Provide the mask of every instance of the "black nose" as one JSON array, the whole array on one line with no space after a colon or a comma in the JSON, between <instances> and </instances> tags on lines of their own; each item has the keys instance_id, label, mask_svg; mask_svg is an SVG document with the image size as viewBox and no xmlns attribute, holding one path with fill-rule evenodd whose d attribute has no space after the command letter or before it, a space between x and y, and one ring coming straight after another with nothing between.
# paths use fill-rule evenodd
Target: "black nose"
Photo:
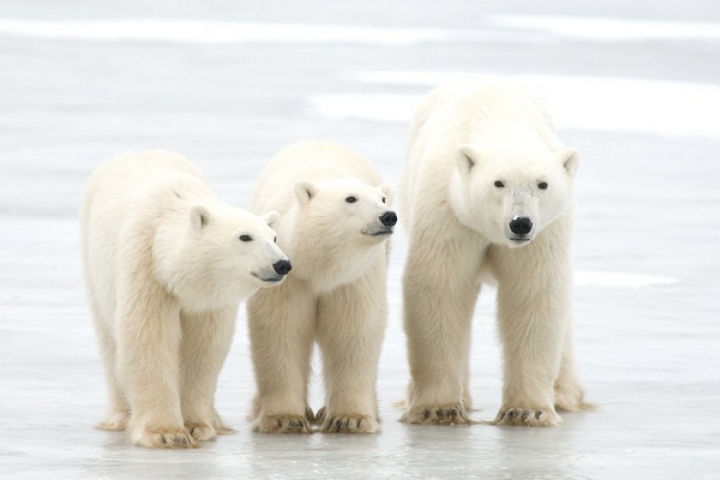
<instances>
[{"instance_id":1,"label":"black nose","mask_svg":"<svg viewBox=\"0 0 720 480\"><path fill-rule=\"evenodd\" d=\"M397 216L395 212L393 211L386 211L381 217L380 215L380 220L383 225L390 227L395 226L397 222Z\"/></svg>"},{"instance_id":2,"label":"black nose","mask_svg":"<svg viewBox=\"0 0 720 480\"><path fill-rule=\"evenodd\" d=\"M524 235L529 234L533 227L533 224L529 217L514 217L509 225L512 232L518 235Z\"/></svg>"},{"instance_id":3,"label":"black nose","mask_svg":"<svg viewBox=\"0 0 720 480\"><path fill-rule=\"evenodd\" d=\"M273 264L273 268L276 273L280 275L286 275L291 271L292 267L291 262L288 260L281 260Z\"/></svg>"}]
</instances>

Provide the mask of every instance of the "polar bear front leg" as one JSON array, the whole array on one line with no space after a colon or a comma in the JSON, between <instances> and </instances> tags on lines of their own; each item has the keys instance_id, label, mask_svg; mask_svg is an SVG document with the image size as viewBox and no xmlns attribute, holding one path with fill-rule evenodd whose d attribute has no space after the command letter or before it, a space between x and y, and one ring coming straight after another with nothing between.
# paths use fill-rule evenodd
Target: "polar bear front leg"
<instances>
[{"instance_id":1,"label":"polar bear front leg","mask_svg":"<svg viewBox=\"0 0 720 480\"><path fill-rule=\"evenodd\" d=\"M232 343L238 307L230 307L200 314L181 314L181 320L183 335L180 352L181 364L181 403L185 427L195 440L201 441L214 440L218 434L230 433L234 431L224 425L214 409L214 398L217 385L217 380Z\"/></svg>"},{"instance_id":2,"label":"polar bear front leg","mask_svg":"<svg viewBox=\"0 0 720 480\"><path fill-rule=\"evenodd\" d=\"M562 422L554 407L554 383L559 373L569 316L570 302L570 274L563 256L537 238L533 244L513 250L502 247L492 247L490 255L494 264L499 283L497 306L499 334L502 343L504 356L504 378L503 403L493 424L498 425L543 426L556 426Z\"/></svg>"},{"instance_id":3,"label":"polar bear front leg","mask_svg":"<svg viewBox=\"0 0 720 480\"><path fill-rule=\"evenodd\" d=\"M321 296L318 303L317 339L322 353L326 394L326 402L321 414L322 431L326 433L378 433L380 429L376 392L377 370L386 325L385 258L380 256L365 275L356 281Z\"/></svg>"},{"instance_id":4,"label":"polar bear front leg","mask_svg":"<svg viewBox=\"0 0 720 480\"><path fill-rule=\"evenodd\" d=\"M264 433L310 433L312 419L308 417L308 386L313 340L313 323L315 316L315 298L310 289L295 279L289 278L284 284L272 289L261 290L248 301L248 321L251 343L252 357L257 387L251 417L253 421L252 431Z\"/></svg>"},{"instance_id":5,"label":"polar bear front leg","mask_svg":"<svg viewBox=\"0 0 720 480\"><path fill-rule=\"evenodd\" d=\"M154 448L184 448L197 446L196 442L184 428L179 395L179 355L181 332L179 309L167 295L151 286L142 286L126 298L132 299L132 303L124 305L118 317L118 368L126 389L131 409L131 421L128 429L133 444Z\"/></svg>"},{"instance_id":6,"label":"polar bear front leg","mask_svg":"<svg viewBox=\"0 0 720 480\"><path fill-rule=\"evenodd\" d=\"M403 291L404 295L405 329L408 341L408 354L412 379L407 408L400 421L416 424L471 424L468 414L470 406L465 404L465 399L470 397L467 391L469 383L469 357L472 313L478 296L480 285L477 278L483 253L477 246L450 239L438 244L431 243L431 236L427 235L413 238L404 274Z\"/></svg>"}]
</instances>

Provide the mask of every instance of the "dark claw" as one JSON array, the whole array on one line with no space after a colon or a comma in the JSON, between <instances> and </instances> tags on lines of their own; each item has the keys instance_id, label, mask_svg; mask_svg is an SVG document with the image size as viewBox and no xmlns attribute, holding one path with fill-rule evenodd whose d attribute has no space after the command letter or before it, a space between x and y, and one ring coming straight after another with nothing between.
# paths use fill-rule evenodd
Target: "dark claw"
<instances>
[{"instance_id":1,"label":"dark claw","mask_svg":"<svg viewBox=\"0 0 720 480\"><path fill-rule=\"evenodd\" d=\"M165 437L163 436L165 435L161 435L161 439L163 444L167 444L167 441Z\"/></svg>"},{"instance_id":2,"label":"dark claw","mask_svg":"<svg viewBox=\"0 0 720 480\"><path fill-rule=\"evenodd\" d=\"M535 416L536 419L539 419L541 417L542 413L542 411L536 411Z\"/></svg>"},{"instance_id":3,"label":"dark claw","mask_svg":"<svg viewBox=\"0 0 720 480\"><path fill-rule=\"evenodd\" d=\"M363 419L359 419L357 422L357 428L359 429L361 428L362 420Z\"/></svg>"},{"instance_id":4,"label":"dark claw","mask_svg":"<svg viewBox=\"0 0 720 480\"><path fill-rule=\"evenodd\" d=\"M438 409L436 414L439 419L443 418L444 414L443 415L443 411L442 409Z\"/></svg>"},{"instance_id":5,"label":"dark claw","mask_svg":"<svg viewBox=\"0 0 720 480\"><path fill-rule=\"evenodd\" d=\"M504 411L500 412L499 411L497 419L498 421L502 421L504 418L506 414L506 412Z\"/></svg>"},{"instance_id":6,"label":"dark claw","mask_svg":"<svg viewBox=\"0 0 720 480\"><path fill-rule=\"evenodd\" d=\"M188 445L188 442L186 438L180 438L179 440L179 444L186 446Z\"/></svg>"},{"instance_id":7,"label":"dark claw","mask_svg":"<svg viewBox=\"0 0 720 480\"><path fill-rule=\"evenodd\" d=\"M276 423L278 428L282 428L282 421L280 420L276 420Z\"/></svg>"},{"instance_id":8,"label":"dark claw","mask_svg":"<svg viewBox=\"0 0 720 480\"><path fill-rule=\"evenodd\" d=\"M428 409L424 409L422 413L423 415L423 419L426 420L428 419L430 415L430 410Z\"/></svg>"},{"instance_id":9,"label":"dark claw","mask_svg":"<svg viewBox=\"0 0 720 480\"><path fill-rule=\"evenodd\" d=\"M452 408L451 410L450 408L449 415L452 417L456 417L458 414L458 410L454 408Z\"/></svg>"}]
</instances>

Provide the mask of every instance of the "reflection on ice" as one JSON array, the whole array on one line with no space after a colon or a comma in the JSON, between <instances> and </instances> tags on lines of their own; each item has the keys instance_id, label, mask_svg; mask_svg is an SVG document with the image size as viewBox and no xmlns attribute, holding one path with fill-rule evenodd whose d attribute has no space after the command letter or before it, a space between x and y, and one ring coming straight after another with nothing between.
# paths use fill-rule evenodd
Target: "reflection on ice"
<instances>
[{"instance_id":1,"label":"reflection on ice","mask_svg":"<svg viewBox=\"0 0 720 480\"><path fill-rule=\"evenodd\" d=\"M588 286L608 288L639 288L657 285L670 285L678 283L677 279L669 277L615 272L587 271L576 271L574 275L575 284L583 287Z\"/></svg>"}]
</instances>

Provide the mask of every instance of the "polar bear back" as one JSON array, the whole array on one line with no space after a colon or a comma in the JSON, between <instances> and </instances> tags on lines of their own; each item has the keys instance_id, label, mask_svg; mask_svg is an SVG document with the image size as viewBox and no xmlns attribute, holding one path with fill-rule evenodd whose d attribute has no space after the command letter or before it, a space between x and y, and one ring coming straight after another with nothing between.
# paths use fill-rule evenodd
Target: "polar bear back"
<instances>
[{"instance_id":1,"label":"polar bear back","mask_svg":"<svg viewBox=\"0 0 720 480\"><path fill-rule=\"evenodd\" d=\"M112 158L93 172L85 188L83 211L83 231L88 232L92 224L101 226L100 231L92 234L101 234L105 237L116 237L130 215L136 217L141 213L129 207L139 201L137 208L147 209L144 198L147 190L155 188L159 183L174 179L180 180L173 188L179 196L181 190L184 198L210 199L214 198L202 173L191 163L180 155L162 150L147 150L127 153ZM101 243L106 244L109 238L104 238Z\"/></svg>"},{"instance_id":2,"label":"polar bear back","mask_svg":"<svg viewBox=\"0 0 720 480\"><path fill-rule=\"evenodd\" d=\"M188 174L206 183L204 176L195 166L180 155L162 150L146 150L144 151L131 152L114 157L93 173L87 185L85 192L86 199L91 199L97 195L110 198L119 198L128 196L171 174Z\"/></svg>"},{"instance_id":3,"label":"polar bear back","mask_svg":"<svg viewBox=\"0 0 720 480\"><path fill-rule=\"evenodd\" d=\"M295 202L294 183L301 180L312 181L333 178L346 178L359 180L373 186L378 186L383 183L381 177L369 161L359 154L339 144L326 141L310 140L294 144L284 149L272 158L259 177L251 198L251 210L256 213L269 210L277 210L281 215L286 213Z\"/></svg>"}]
</instances>

